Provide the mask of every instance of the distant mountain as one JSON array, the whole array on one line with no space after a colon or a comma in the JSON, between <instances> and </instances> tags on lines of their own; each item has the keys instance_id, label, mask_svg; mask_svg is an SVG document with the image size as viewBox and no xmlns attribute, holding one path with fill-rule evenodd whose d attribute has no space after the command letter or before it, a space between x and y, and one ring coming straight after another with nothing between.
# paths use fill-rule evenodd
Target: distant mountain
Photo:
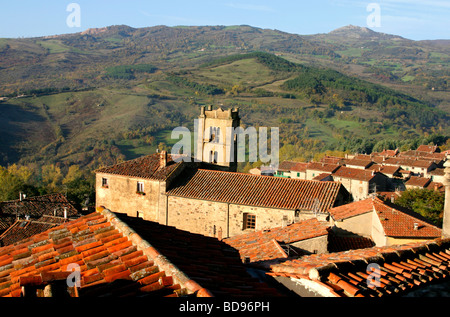
<instances>
[{"instance_id":1,"label":"distant mountain","mask_svg":"<svg viewBox=\"0 0 450 317\"><path fill-rule=\"evenodd\" d=\"M281 156L288 159L302 152L305 159L311 159L315 153L330 149L369 152L376 143L391 138L396 146L409 146L418 140L436 133L449 135L450 97L448 93L450 81L450 52L445 40L417 42L355 26L347 26L328 33L306 36L248 26L194 26L133 28L124 25L90 29L79 33L22 39L0 39L0 98L0 122L0 165L16 162L45 164L49 162L94 167L154 152L157 147L171 146L170 132L174 127L191 124L198 114L200 104L221 104L241 107L243 122L249 126L279 126L282 146Z\"/></svg>"},{"instance_id":2,"label":"distant mountain","mask_svg":"<svg viewBox=\"0 0 450 317\"><path fill-rule=\"evenodd\" d=\"M332 31L327 34L328 36L337 37L343 37L349 39L378 40L398 40L405 39L399 36L376 32L366 27L361 27L352 25L348 25L337 29Z\"/></svg>"}]
</instances>

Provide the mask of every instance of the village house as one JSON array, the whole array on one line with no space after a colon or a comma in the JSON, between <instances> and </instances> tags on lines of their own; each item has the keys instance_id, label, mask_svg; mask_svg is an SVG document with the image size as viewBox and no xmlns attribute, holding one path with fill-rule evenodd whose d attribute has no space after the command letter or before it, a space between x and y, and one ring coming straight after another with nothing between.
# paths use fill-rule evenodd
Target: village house
<instances>
[{"instance_id":1,"label":"village house","mask_svg":"<svg viewBox=\"0 0 450 317\"><path fill-rule=\"evenodd\" d=\"M341 166L342 165L336 164L332 164L317 162L309 162L306 168L306 178L307 180L311 180L315 178L317 176L324 173L328 173L332 174L338 170Z\"/></svg>"},{"instance_id":2,"label":"village house","mask_svg":"<svg viewBox=\"0 0 450 317\"><path fill-rule=\"evenodd\" d=\"M440 183L442 183L444 179L445 174L444 169L445 168L437 168L429 172L430 178L431 176L432 181Z\"/></svg>"},{"instance_id":3,"label":"village house","mask_svg":"<svg viewBox=\"0 0 450 317\"><path fill-rule=\"evenodd\" d=\"M362 200L368 198L370 193L375 193L379 191L385 191L388 184L388 178L384 174L374 171L351 168L343 166L333 173L332 172L332 176L334 181L342 183L347 190L352 196L354 201Z\"/></svg>"},{"instance_id":4,"label":"village house","mask_svg":"<svg viewBox=\"0 0 450 317\"><path fill-rule=\"evenodd\" d=\"M374 163L371 159L367 159L351 158L353 159L344 160L344 165L350 168L365 169L367 169L373 165Z\"/></svg>"},{"instance_id":5,"label":"village house","mask_svg":"<svg viewBox=\"0 0 450 317\"><path fill-rule=\"evenodd\" d=\"M291 178L302 179L306 179L306 171L308 164L309 163L302 162L288 161L284 161L279 164L279 165L277 170L274 176L281 177Z\"/></svg>"},{"instance_id":6,"label":"village house","mask_svg":"<svg viewBox=\"0 0 450 317\"><path fill-rule=\"evenodd\" d=\"M412 175L417 176L428 177L431 175L428 173L437 168L438 166L434 161L425 159L418 159L407 157L397 157L395 158L388 158L382 162L383 165L392 166L399 166L407 171L411 172Z\"/></svg>"}]
</instances>

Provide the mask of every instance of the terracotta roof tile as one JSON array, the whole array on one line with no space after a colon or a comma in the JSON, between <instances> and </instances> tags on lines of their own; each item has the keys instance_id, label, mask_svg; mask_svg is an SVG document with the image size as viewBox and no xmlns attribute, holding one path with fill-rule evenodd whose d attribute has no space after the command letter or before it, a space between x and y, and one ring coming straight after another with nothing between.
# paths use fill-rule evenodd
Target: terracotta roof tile
<instances>
[{"instance_id":1,"label":"terracotta roof tile","mask_svg":"<svg viewBox=\"0 0 450 317\"><path fill-rule=\"evenodd\" d=\"M167 164L164 168L160 166L160 154L154 154L146 156L131 160L111 166L98 169L94 172L99 173L111 174L149 179L165 180L171 173L181 165L181 163L177 163L172 160L171 155L167 155Z\"/></svg>"},{"instance_id":2,"label":"terracotta roof tile","mask_svg":"<svg viewBox=\"0 0 450 317\"><path fill-rule=\"evenodd\" d=\"M146 240L152 243L148 254L161 254L194 281L184 283L198 289L198 295L211 293L215 296L280 296L279 292L264 283L258 284L258 280L250 276L242 262L238 251L223 241L214 238L188 232L153 222L131 217L124 214L117 214L117 217L126 223ZM142 280L147 286L157 280L158 275L151 276L156 273L149 269L132 272L132 276L137 275L146 275ZM170 276L166 271L166 277Z\"/></svg>"},{"instance_id":3,"label":"terracotta roof tile","mask_svg":"<svg viewBox=\"0 0 450 317\"><path fill-rule=\"evenodd\" d=\"M418 159L402 156L403 157L387 158L385 161L384 160L382 164L387 165L394 165L403 167L408 166L422 168L428 168L434 164L435 163L431 160L423 159Z\"/></svg>"},{"instance_id":4,"label":"terracotta roof tile","mask_svg":"<svg viewBox=\"0 0 450 317\"><path fill-rule=\"evenodd\" d=\"M375 297L380 297L403 294L435 282L450 281L450 275L450 240L437 239L432 241L385 247L377 247L366 249L326 254L311 255L272 266L272 276L283 276L297 279L301 278L311 280L310 287L315 283L322 285L326 284L333 289L331 295L339 297L352 297L356 296ZM369 270L368 264L372 264L372 270Z\"/></svg>"},{"instance_id":5,"label":"terracotta roof tile","mask_svg":"<svg viewBox=\"0 0 450 317\"><path fill-rule=\"evenodd\" d=\"M353 168L343 166L343 167L339 168L339 169L331 175L334 177L339 177L352 179L366 181L370 181L376 174L374 171L358 169L359 168Z\"/></svg>"},{"instance_id":6,"label":"terracotta roof tile","mask_svg":"<svg viewBox=\"0 0 450 317\"><path fill-rule=\"evenodd\" d=\"M373 200L374 208L383 227L385 234L392 237L405 237L428 238L430 239L440 237L442 234L442 230L436 226L430 223L418 214L405 209L390 203L381 201L381 200L377 198Z\"/></svg>"},{"instance_id":7,"label":"terracotta roof tile","mask_svg":"<svg viewBox=\"0 0 450 317\"><path fill-rule=\"evenodd\" d=\"M280 171L290 171L301 172L305 172L307 167L308 163L302 162L288 161L284 161L279 164L278 169Z\"/></svg>"},{"instance_id":8,"label":"terracotta roof tile","mask_svg":"<svg viewBox=\"0 0 450 317\"><path fill-rule=\"evenodd\" d=\"M434 145L421 145L415 150L420 151L432 153L438 152L438 146Z\"/></svg>"},{"instance_id":9,"label":"terracotta roof tile","mask_svg":"<svg viewBox=\"0 0 450 317\"><path fill-rule=\"evenodd\" d=\"M287 256L281 247L279 243L284 244L289 244L321 236L328 235L327 225L320 222L315 218L306 220L283 227L273 228L269 230L264 230L240 235L225 239L223 241L239 251L242 259L247 258L252 262L271 260L279 258L286 258Z\"/></svg>"},{"instance_id":10,"label":"terracotta roof tile","mask_svg":"<svg viewBox=\"0 0 450 317\"><path fill-rule=\"evenodd\" d=\"M375 211L377 214L383 227L386 236L397 237L435 238L440 237L441 235L441 229L430 223L428 221L418 214L387 201L384 201L378 198L369 198L367 199L351 203L338 207L332 208L328 211L335 221L339 221L366 213ZM417 228L415 228L415 224L417 224Z\"/></svg>"},{"instance_id":11,"label":"terracotta roof tile","mask_svg":"<svg viewBox=\"0 0 450 317\"><path fill-rule=\"evenodd\" d=\"M175 196L244 205L284 209L297 209L312 210L317 200L318 201L320 210L325 211L332 207L335 203L339 192L343 187L340 183L332 182L309 181L297 179L293 179L228 172L207 170L196 170L186 169L183 175L176 180L166 194L171 196Z\"/></svg>"},{"instance_id":12,"label":"terracotta roof tile","mask_svg":"<svg viewBox=\"0 0 450 317\"><path fill-rule=\"evenodd\" d=\"M158 290L160 295L176 295L173 291L181 289L180 284L173 286L173 279L160 272L161 268L154 263L143 250L139 250L131 241L110 222L112 218L107 218L108 213L103 214L97 213L84 216L79 219L61 225L11 245L0 248L0 296L20 296L22 292L21 286L27 287L32 286L41 288L58 280L66 279L71 272L67 270L70 265L79 264L81 288L77 291L80 296L90 295L117 296L126 291L128 295L144 295L148 292ZM159 277L166 276L164 280L155 279L151 287L141 288L142 280L134 272L149 269ZM107 237L113 237L116 239L106 242L101 241ZM129 283L120 287L116 287L117 283ZM180 276L184 273L173 271ZM110 236L106 233L111 231Z\"/></svg>"},{"instance_id":13,"label":"terracotta roof tile","mask_svg":"<svg viewBox=\"0 0 450 317\"><path fill-rule=\"evenodd\" d=\"M425 187L431 182L431 178L427 178L416 176L411 176L405 183L406 186L416 186L424 188Z\"/></svg>"},{"instance_id":14,"label":"terracotta roof tile","mask_svg":"<svg viewBox=\"0 0 450 317\"><path fill-rule=\"evenodd\" d=\"M332 208L329 211L330 215L332 216L334 220L339 221L373 211L373 204L372 197L364 200L354 202L340 206Z\"/></svg>"},{"instance_id":15,"label":"terracotta roof tile","mask_svg":"<svg viewBox=\"0 0 450 317\"><path fill-rule=\"evenodd\" d=\"M341 165L337 164L333 164L318 162L310 162L309 164L308 162L307 170L322 171L320 172L332 173L339 169Z\"/></svg>"},{"instance_id":16,"label":"terracotta roof tile","mask_svg":"<svg viewBox=\"0 0 450 317\"><path fill-rule=\"evenodd\" d=\"M373 164L373 162L371 159L367 159L351 158L353 159L348 159L344 160L344 164L346 165L357 166L366 168Z\"/></svg>"}]
</instances>

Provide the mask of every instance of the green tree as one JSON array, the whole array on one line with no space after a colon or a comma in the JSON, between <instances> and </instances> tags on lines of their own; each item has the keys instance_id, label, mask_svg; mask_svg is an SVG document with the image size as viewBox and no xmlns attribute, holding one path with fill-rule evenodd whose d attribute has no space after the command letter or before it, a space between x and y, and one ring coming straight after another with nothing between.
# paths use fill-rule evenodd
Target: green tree
<instances>
[{"instance_id":1,"label":"green tree","mask_svg":"<svg viewBox=\"0 0 450 317\"><path fill-rule=\"evenodd\" d=\"M442 221L445 197L444 198L444 194L438 191L426 189L408 189L410 190L403 191L400 197L394 201L395 203L406 208L415 212L421 215L433 223L438 226L442 226Z\"/></svg>"}]
</instances>

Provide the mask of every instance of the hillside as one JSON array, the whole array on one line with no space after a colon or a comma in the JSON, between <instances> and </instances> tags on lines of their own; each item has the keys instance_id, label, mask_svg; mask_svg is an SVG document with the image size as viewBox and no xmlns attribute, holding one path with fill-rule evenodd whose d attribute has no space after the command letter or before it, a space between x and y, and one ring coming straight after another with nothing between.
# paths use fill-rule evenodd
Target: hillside
<instances>
[{"instance_id":1,"label":"hillside","mask_svg":"<svg viewBox=\"0 0 450 317\"><path fill-rule=\"evenodd\" d=\"M170 132L174 127L185 125L192 129L193 119L198 116L200 105L211 104L241 107L242 123L248 126L281 127L281 159L296 158L310 159L317 153L330 150L369 152L387 142L393 146L413 147L419 143L437 141L444 142L449 133L448 118L450 100L444 86L433 91L415 81L371 76L373 71L382 69L373 61L389 63L394 57L402 61L402 70L409 64L408 57L395 54L395 49L383 59L379 59L381 49L367 49L359 57L355 50L356 41L348 32L370 36L366 40L381 46L406 47L398 41L419 47L431 57L445 63L447 49L446 42L420 43L353 27L315 36L302 36L244 26L228 27L157 27L136 29L125 26L114 26L80 33L42 38L20 39L0 39L0 93L10 98L0 103L0 165L16 162L23 164L40 164L57 163L67 167L72 163L91 168L154 152L158 148L170 146L178 140L170 140ZM435 71L433 64L423 63L424 73ZM421 63L426 56L419 54L414 63Z\"/></svg>"}]
</instances>

